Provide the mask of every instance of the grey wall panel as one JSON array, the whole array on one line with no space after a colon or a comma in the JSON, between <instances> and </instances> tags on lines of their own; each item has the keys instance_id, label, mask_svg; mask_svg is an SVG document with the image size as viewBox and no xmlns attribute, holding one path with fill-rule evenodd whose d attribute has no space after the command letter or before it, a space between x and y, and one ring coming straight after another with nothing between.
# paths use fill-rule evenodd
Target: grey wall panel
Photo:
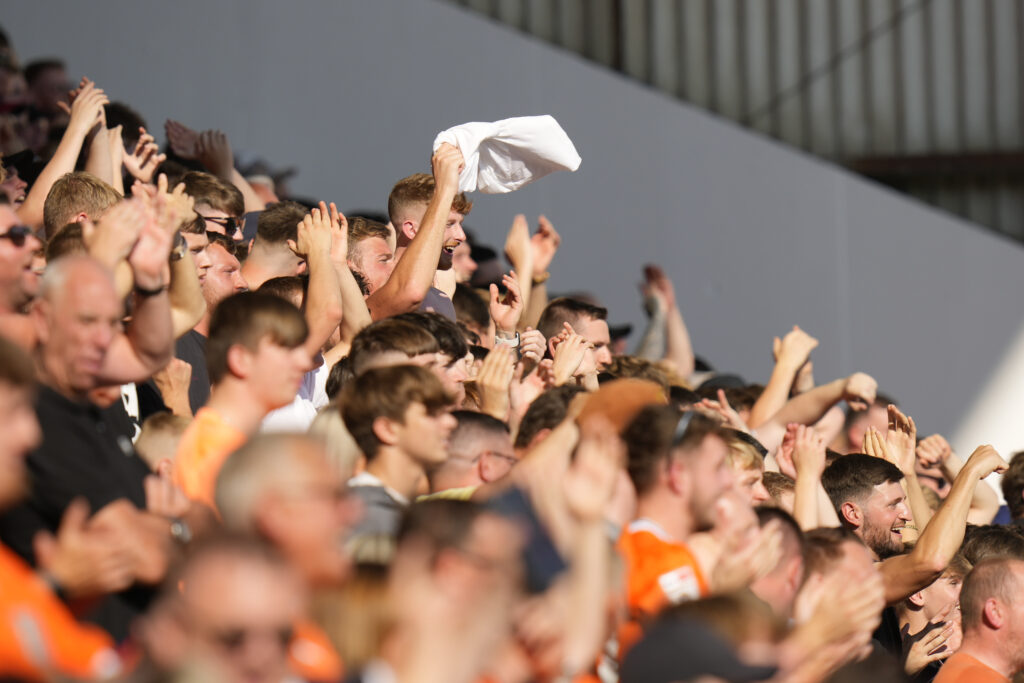
<instances>
[{"instance_id":1,"label":"grey wall panel","mask_svg":"<svg viewBox=\"0 0 1024 683\"><path fill-rule=\"evenodd\" d=\"M658 261L673 275L698 351L719 366L763 381L770 369L770 338L798 322L823 341L814 359L820 380L859 368L873 373L916 414L924 431L955 427L1012 343L1021 319L1021 247L676 101L453 5L432 0L309 1L285 4L269 0L182 1L161 5L113 0L99 13L92 4L2 1L0 10L23 58L57 53L68 59L73 75L89 74L117 98L133 103L156 128L167 114L197 127L217 126L228 131L236 148L302 169L293 186L302 194L335 200L345 207L382 207L395 179L428 168L429 145L437 131L456 123L538 113L552 113L572 136L584 160L579 173L554 175L513 195L480 198L468 222L492 243L499 243L514 213L547 213L565 236L551 288L590 288L610 306L612 320L642 323L636 286L643 262ZM842 106L858 106L855 88Z\"/></svg>"}]
</instances>

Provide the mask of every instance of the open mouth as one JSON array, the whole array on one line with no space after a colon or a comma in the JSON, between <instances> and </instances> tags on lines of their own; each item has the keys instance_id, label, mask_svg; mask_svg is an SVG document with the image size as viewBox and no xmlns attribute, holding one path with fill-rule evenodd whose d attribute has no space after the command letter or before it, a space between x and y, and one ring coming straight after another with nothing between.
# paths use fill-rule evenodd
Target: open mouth
<instances>
[{"instance_id":1,"label":"open mouth","mask_svg":"<svg viewBox=\"0 0 1024 683\"><path fill-rule=\"evenodd\" d=\"M454 252L458 247L462 243L458 241L453 241L455 242L450 242L443 245L442 250L446 255L452 256Z\"/></svg>"}]
</instances>

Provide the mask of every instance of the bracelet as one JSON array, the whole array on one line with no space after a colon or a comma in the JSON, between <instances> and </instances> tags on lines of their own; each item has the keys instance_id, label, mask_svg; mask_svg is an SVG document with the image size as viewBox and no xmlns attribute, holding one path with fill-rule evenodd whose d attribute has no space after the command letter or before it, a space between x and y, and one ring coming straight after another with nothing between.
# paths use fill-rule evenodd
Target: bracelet
<instances>
[{"instance_id":1,"label":"bracelet","mask_svg":"<svg viewBox=\"0 0 1024 683\"><path fill-rule=\"evenodd\" d=\"M495 344L499 344L515 348L519 347L520 343L520 336L518 330L513 338L502 338L495 335Z\"/></svg>"},{"instance_id":2,"label":"bracelet","mask_svg":"<svg viewBox=\"0 0 1024 683\"><path fill-rule=\"evenodd\" d=\"M546 272L541 275L532 277L532 284L537 285L544 284L550 277L550 272Z\"/></svg>"},{"instance_id":3,"label":"bracelet","mask_svg":"<svg viewBox=\"0 0 1024 683\"><path fill-rule=\"evenodd\" d=\"M139 296L143 298L150 298L161 294L167 290L167 285L163 285L156 289L146 289L136 284L133 288L133 291Z\"/></svg>"}]
</instances>

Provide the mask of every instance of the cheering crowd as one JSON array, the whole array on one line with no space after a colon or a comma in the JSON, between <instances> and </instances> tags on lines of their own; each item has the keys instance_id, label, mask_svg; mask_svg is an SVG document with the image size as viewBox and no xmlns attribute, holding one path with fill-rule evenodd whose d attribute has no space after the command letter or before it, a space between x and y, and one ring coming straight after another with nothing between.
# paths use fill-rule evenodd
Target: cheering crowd
<instances>
[{"instance_id":1,"label":"cheering crowd","mask_svg":"<svg viewBox=\"0 0 1024 683\"><path fill-rule=\"evenodd\" d=\"M467 160L458 145L440 144L426 173L407 174L375 197L343 197L350 206L381 206L381 213L348 214L329 202L296 199L265 163L240 168L225 133L145 120L87 77L74 82L60 59L20 63L12 39L0 37L0 678L18 680L448 683L747 681L1010 681L1024 664L1024 454L1006 462L990 445L957 455L941 435L918 435L910 407L879 393L876 379L860 372L823 382L812 373L816 338L788 320L765 332L776 362L764 385L715 369L695 355L671 278L654 264L643 268L646 328L633 348L599 302L587 294L549 295L548 282L564 244L551 221L517 216L501 245L486 245L469 228L473 203L458 187ZM1007 508L985 478L998 471ZM162 125L166 146L157 145L151 124Z\"/></svg>"}]
</instances>

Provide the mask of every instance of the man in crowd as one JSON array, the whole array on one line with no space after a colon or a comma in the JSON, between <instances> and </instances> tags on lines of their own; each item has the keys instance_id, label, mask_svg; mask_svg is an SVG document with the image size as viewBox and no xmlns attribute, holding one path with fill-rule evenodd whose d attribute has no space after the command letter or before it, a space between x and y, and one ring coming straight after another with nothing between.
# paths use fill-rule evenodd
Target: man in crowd
<instances>
[{"instance_id":1,"label":"man in crowd","mask_svg":"<svg viewBox=\"0 0 1024 683\"><path fill-rule=\"evenodd\" d=\"M860 537L881 563L880 570L885 581L887 602L892 604L929 585L944 571L962 543L971 501L978 483L993 472L1005 470L1006 464L995 450L988 446L981 446L973 453L954 483L949 495L921 533L913 549L905 554L901 531L912 518L906 503L906 494L900 484L903 474L900 469L885 460L861 454L848 455L837 459L825 469L822 481L842 524Z\"/></svg>"},{"instance_id":2,"label":"man in crowd","mask_svg":"<svg viewBox=\"0 0 1024 683\"><path fill-rule=\"evenodd\" d=\"M482 484L494 482L506 475L518 461L513 446L508 426L499 420L483 413L462 410L451 413L458 423L449 436L448 457L445 462L433 468L427 472L431 493L439 493L443 496L453 496L468 495Z\"/></svg>"},{"instance_id":3,"label":"man in crowd","mask_svg":"<svg viewBox=\"0 0 1024 683\"><path fill-rule=\"evenodd\" d=\"M305 373L311 369L311 359L304 346L308 333L306 322L300 311L291 304L277 297L255 292L242 292L222 301L212 316L207 344L207 367L213 386L208 404L196 413L195 419L181 439L175 465L175 480L190 498L213 507L217 474L227 457L257 431L262 420L268 413L291 402L296 395Z\"/></svg>"},{"instance_id":4,"label":"man in crowd","mask_svg":"<svg viewBox=\"0 0 1024 683\"><path fill-rule=\"evenodd\" d=\"M963 630L963 643L959 650L946 662L934 680L938 683L1008 683L1014 675L1024 669L1024 647L1022 647L1021 634L1024 629L1024 560L1005 558L984 560L968 574L960 593Z\"/></svg>"},{"instance_id":5,"label":"man in crowd","mask_svg":"<svg viewBox=\"0 0 1024 683\"><path fill-rule=\"evenodd\" d=\"M70 256L50 265L40 287L40 300L31 312L40 344L36 357L42 381L37 399L37 413L44 437L40 446L27 459L34 483L30 498L4 515L0 531L6 543L28 560L40 560L32 543L38 531L57 533L73 499L82 495L97 518L120 530L122 543L133 545L136 551L127 555L128 581L158 582L166 565L173 524L166 518L174 515L153 505L144 482L149 470L105 411L90 401L90 393L99 387L145 379L167 362L171 350L170 311L163 276L170 246L170 237L154 226L143 232L130 260L137 287L133 320L124 332L119 331L121 315L111 273L87 256ZM126 636L129 618L145 606L145 595L128 592L100 601L94 614L97 622L119 639ZM102 596L110 590L110 577L83 576L64 588L72 594Z\"/></svg>"},{"instance_id":6,"label":"man in crowd","mask_svg":"<svg viewBox=\"0 0 1024 683\"><path fill-rule=\"evenodd\" d=\"M386 282L366 300L374 320L413 310L433 310L454 321L454 308L449 298L433 286L435 272L450 270L454 249L466 238L460 222L472 206L463 195L457 193L459 173L464 163L461 151L451 145L442 144L432 158L433 175L419 174L405 178L397 183L389 198L389 214L398 236L394 256L396 264Z\"/></svg>"},{"instance_id":7,"label":"man in crowd","mask_svg":"<svg viewBox=\"0 0 1024 683\"><path fill-rule=\"evenodd\" d=\"M441 464L447 459L448 439L457 422L449 411L451 396L446 393L441 383L429 370L413 365L396 365L367 370L345 385L341 401L341 409L345 424L366 458L366 470L348 482L356 496L363 502L365 509L363 520L355 530L356 535L394 537L398 530L401 513L420 491L427 470Z\"/></svg>"},{"instance_id":8,"label":"man in crowd","mask_svg":"<svg viewBox=\"0 0 1024 683\"><path fill-rule=\"evenodd\" d=\"M225 298L248 289L247 284L241 274L241 265L235 255L236 244L221 233L208 233L201 236L185 236L189 244L198 246L204 244L205 260L208 264L201 282L202 293L206 304L206 311L194 328L175 342L175 357L188 363L192 368L188 394L192 412L196 413L207 403L210 393L210 377L207 369L206 348L213 313Z\"/></svg>"}]
</instances>

